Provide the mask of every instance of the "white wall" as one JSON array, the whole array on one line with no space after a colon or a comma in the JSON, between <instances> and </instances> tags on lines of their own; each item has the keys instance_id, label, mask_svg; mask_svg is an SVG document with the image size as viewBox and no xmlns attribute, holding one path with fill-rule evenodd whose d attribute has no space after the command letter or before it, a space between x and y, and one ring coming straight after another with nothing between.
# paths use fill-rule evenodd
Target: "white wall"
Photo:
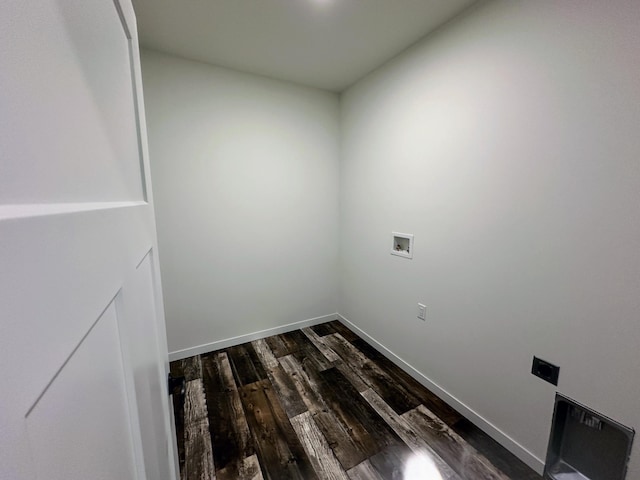
<instances>
[{"instance_id":1,"label":"white wall","mask_svg":"<svg viewBox=\"0 0 640 480\"><path fill-rule=\"evenodd\" d=\"M640 2L587 0L536 2L501 0L482 4L444 27L349 89L342 98L341 226L341 313L540 459L544 460L556 388L529 374L533 354L562 366L557 390L636 429L640 427L640 43ZM414 259L409 260L389 255L391 231L415 233ZM640 479L640 448L636 440L629 479ZM416 319L417 302L427 303L427 322Z\"/></svg>"},{"instance_id":2,"label":"white wall","mask_svg":"<svg viewBox=\"0 0 640 480\"><path fill-rule=\"evenodd\" d=\"M151 162L170 352L337 312L338 188L338 96L329 93L232 71L143 50L142 62Z\"/></svg>"}]
</instances>

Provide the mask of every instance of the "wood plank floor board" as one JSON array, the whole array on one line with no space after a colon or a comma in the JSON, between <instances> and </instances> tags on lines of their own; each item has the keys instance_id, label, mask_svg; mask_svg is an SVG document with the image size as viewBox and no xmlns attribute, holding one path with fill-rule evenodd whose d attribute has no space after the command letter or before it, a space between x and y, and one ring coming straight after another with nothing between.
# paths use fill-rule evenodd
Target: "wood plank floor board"
<instances>
[{"instance_id":1,"label":"wood plank floor board","mask_svg":"<svg viewBox=\"0 0 640 480\"><path fill-rule=\"evenodd\" d=\"M320 478L324 480L348 480L348 476L329 445L309 412L305 412L295 417L291 418L291 422L294 429L313 465Z\"/></svg>"},{"instance_id":2,"label":"wood plank floor board","mask_svg":"<svg viewBox=\"0 0 640 480\"><path fill-rule=\"evenodd\" d=\"M304 479L312 480L318 478L316 470L313 467L309 457L305 450L301 440L293 429L292 425L276 395L274 390L269 384L263 390L269 402L273 416L283 436L292 455L289 457L289 461L296 463L297 470L301 472Z\"/></svg>"},{"instance_id":3,"label":"wood plank floor board","mask_svg":"<svg viewBox=\"0 0 640 480\"><path fill-rule=\"evenodd\" d=\"M300 396L293 381L289 375L287 375L265 341L258 340L253 342L254 348L265 369L268 377L284 410L289 418L295 417L308 410L306 405Z\"/></svg>"},{"instance_id":4,"label":"wood plank floor board","mask_svg":"<svg viewBox=\"0 0 640 480\"><path fill-rule=\"evenodd\" d=\"M296 330L294 331L288 332L280 335L280 337L287 350L286 354L290 354L295 352L299 350L303 346L305 342L305 336L301 330Z\"/></svg>"},{"instance_id":5,"label":"wood plank floor board","mask_svg":"<svg viewBox=\"0 0 640 480\"><path fill-rule=\"evenodd\" d=\"M210 427L210 436L212 440L214 463L219 480L228 480L240 478L247 459L255 454L255 446L246 419L227 354L223 352L202 355L203 383L208 407L208 416Z\"/></svg>"},{"instance_id":6,"label":"wood plank floor board","mask_svg":"<svg viewBox=\"0 0 640 480\"><path fill-rule=\"evenodd\" d=\"M334 366L344 375L359 393L361 393L371 388L371 386L361 377L353 366L342 361L333 362Z\"/></svg>"},{"instance_id":7,"label":"wood plank floor board","mask_svg":"<svg viewBox=\"0 0 640 480\"><path fill-rule=\"evenodd\" d=\"M334 367L319 373L323 381L318 385L323 398L338 420L343 424L350 435L354 443L358 446L370 457L388 446L404 445L402 441L391 428L359 394L343 374Z\"/></svg>"},{"instance_id":8,"label":"wood plank floor board","mask_svg":"<svg viewBox=\"0 0 640 480\"><path fill-rule=\"evenodd\" d=\"M194 356L175 361L170 363L170 371L173 377L177 377L184 376L186 382L200 378L201 378L201 361L200 356Z\"/></svg>"},{"instance_id":9,"label":"wood plank floor board","mask_svg":"<svg viewBox=\"0 0 640 480\"><path fill-rule=\"evenodd\" d=\"M339 355L344 364L352 368L363 381L366 384L379 394L384 400L388 404L399 414L405 413L421 404L420 400L408 390L398 383L374 362L367 357L352 344L345 339L339 334L331 334L322 338L330 348Z\"/></svg>"},{"instance_id":10,"label":"wood plank floor board","mask_svg":"<svg viewBox=\"0 0 640 480\"><path fill-rule=\"evenodd\" d=\"M412 455L412 451L405 445L400 446L391 446L384 449L375 455L369 458L369 460L373 468L382 478L390 480L405 480L405 467L408 463Z\"/></svg>"},{"instance_id":11,"label":"wood plank floor board","mask_svg":"<svg viewBox=\"0 0 640 480\"><path fill-rule=\"evenodd\" d=\"M386 372L394 381L410 392L423 404L430 410L438 415L447 425L452 425L463 418L460 414L403 370L392 362L381 353L359 337L350 342L361 352L378 366L382 370Z\"/></svg>"},{"instance_id":12,"label":"wood plank floor board","mask_svg":"<svg viewBox=\"0 0 640 480\"><path fill-rule=\"evenodd\" d=\"M258 479L264 480L257 455L252 455L254 456L248 457L238 464L229 465L221 469L216 469L216 474L217 480Z\"/></svg>"},{"instance_id":13,"label":"wood plank floor board","mask_svg":"<svg viewBox=\"0 0 640 480\"><path fill-rule=\"evenodd\" d=\"M264 480L257 456L255 454L244 459L242 463L236 471L232 473L225 471L221 471L217 472L218 480L223 479L221 478L232 480L230 479L253 480Z\"/></svg>"},{"instance_id":14,"label":"wood plank floor board","mask_svg":"<svg viewBox=\"0 0 640 480\"><path fill-rule=\"evenodd\" d=\"M184 376L183 361L184 360L178 360L170 362L170 372L173 377L177 377ZM188 358L192 358L194 357L190 357Z\"/></svg>"},{"instance_id":15,"label":"wood plank floor board","mask_svg":"<svg viewBox=\"0 0 640 480\"><path fill-rule=\"evenodd\" d=\"M184 479L189 480L211 480L215 479L211 439L210 440L207 409L202 380L196 379L186 383L185 414L185 452Z\"/></svg>"},{"instance_id":16,"label":"wood plank floor board","mask_svg":"<svg viewBox=\"0 0 640 480\"><path fill-rule=\"evenodd\" d=\"M334 321L173 362L170 366L172 375L187 377L187 393L184 400L175 394L173 398L181 475L181 480L272 480L289 479L382 480L416 478L448 480L542 480L538 475L339 321Z\"/></svg>"},{"instance_id":17,"label":"wood plank floor board","mask_svg":"<svg viewBox=\"0 0 640 480\"><path fill-rule=\"evenodd\" d=\"M481 454L487 458L498 468L509 477L515 480L539 480L540 476L529 467L521 461L481 430L466 419L463 418L451 427L454 431Z\"/></svg>"},{"instance_id":18,"label":"wood plank floor board","mask_svg":"<svg viewBox=\"0 0 640 480\"><path fill-rule=\"evenodd\" d=\"M300 329L296 331L270 337L264 339L274 355L277 358L293 354L308 356L310 356L320 363L327 364L321 369L329 368L328 360L320 352L309 340L305 334Z\"/></svg>"},{"instance_id":19,"label":"wood plank floor board","mask_svg":"<svg viewBox=\"0 0 640 480\"><path fill-rule=\"evenodd\" d=\"M274 335L264 339L267 344L276 358L279 358L291 354L288 346L282 339L280 335Z\"/></svg>"},{"instance_id":20,"label":"wood plank floor board","mask_svg":"<svg viewBox=\"0 0 640 480\"><path fill-rule=\"evenodd\" d=\"M345 427L335 416L333 412L326 404L322 397L318 383L322 381L319 377L317 371L305 369L293 354L279 359L283 368L293 380L313 419L340 463L345 469L349 469L365 460L368 456L354 442Z\"/></svg>"},{"instance_id":21,"label":"wood plank floor board","mask_svg":"<svg viewBox=\"0 0 640 480\"><path fill-rule=\"evenodd\" d=\"M304 334L323 355L331 362L340 361L340 357L326 344L323 337L319 337L311 328L305 328L301 330Z\"/></svg>"},{"instance_id":22,"label":"wood plank floor board","mask_svg":"<svg viewBox=\"0 0 640 480\"><path fill-rule=\"evenodd\" d=\"M298 350L291 354L301 363L304 364L311 362L317 371L322 371L332 367L333 363L327 359L325 355L305 336L302 341L303 343Z\"/></svg>"},{"instance_id":23,"label":"wood plank floor board","mask_svg":"<svg viewBox=\"0 0 640 480\"><path fill-rule=\"evenodd\" d=\"M270 347L265 339L259 339L251 342L258 357L266 370L277 367L279 364L277 359Z\"/></svg>"},{"instance_id":24,"label":"wood plank floor board","mask_svg":"<svg viewBox=\"0 0 640 480\"><path fill-rule=\"evenodd\" d=\"M388 480L381 476L368 459L348 470L347 474L351 480Z\"/></svg>"},{"instance_id":25,"label":"wood plank floor board","mask_svg":"<svg viewBox=\"0 0 640 480\"><path fill-rule=\"evenodd\" d=\"M494 466L490 461L480 454L440 419L422 405L402 415L424 439L432 446L433 450L455 470L463 478L471 478L477 480L510 480L507 476Z\"/></svg>"},{"instance_id":26,"label":"wood plank floor board","mask_svg":"<svg viewBox=\"0 0 640 480\"><path fill-rule=\"evenodd\" d=\"M314 332L317 336L322 337L330 334L337 333L337 332L330 323L325 323L321 324L310 327Z\"/></svg>"},{"instance_id":27,"label":"wood plank floor board","mask_svg":"<svg viewBox=\"0 0 640 480\"><path fill-rule=\"evenodd\" d=\"M398 435L411 449L415 455L419 455L430 460L438 472L442 480L462 480L456 472L438 455L424 438L401 416L391 409L371 388L361 394L378 413L394 430Z\"/></svg>"},{"instance_id":28,"label":"wood plank floor board","mask_svg":"<svg viewBox=\"0 0 640 480\"><path fill-rule=\"evenodd\" d=\"M245 343L237 346L231 347L226 350L233 370L234 378L238 381L240 385L247 385L267 378L267 375L262 364L259 359L251 343Z\"/></svg>"},{"instance_id":29,"label":"wood plank floor board","mask_svg":"<svg viewBox=\"0 0 640 480\"><path fill-rule=\"evenodd\" d=\"M347 341L351 342L355 340L360 338L356 333L351 330L338 320L335 320L327 323L335 330L335 333L341 334Z\"/></svg>"},{"instance_id":30,"label":"wood plank floor board","mask_svg":"<svg viewBox=\"0 0 640 480\"><path fill-rule=\"evenodd\" d=\"M200 356L193 356L181 360L183 373L186 381L189 381L201 378L202 377L201 360Z\"/></svg>"},{"instance_id":31,"label":"wood plank floor board","mask_svg":"<svg viewBox=\"0 0 640 480\"><path fill-rule=\"evenodd\" d=\"M262 469L262 473L265 480L279 480L290 479L309 480L318 478L302 445L274 393L268 380L262 380L240 388L241 398L247 420L255 440L258 459Z\"/></svg>"},{"instance_id":32,"label":"wood plank floor board","mask_svg":"<svg viewBox=\"0 0 640 480\"><path fill-rule=\"evenodd\" d=\"M279 364L278 366L268 371L269 378L279 399L284 410L289 418L294 417L308 410L306 405L300 396L296 388L294 383L291 379L285 372Z\"/></svg>"}]
</instances>

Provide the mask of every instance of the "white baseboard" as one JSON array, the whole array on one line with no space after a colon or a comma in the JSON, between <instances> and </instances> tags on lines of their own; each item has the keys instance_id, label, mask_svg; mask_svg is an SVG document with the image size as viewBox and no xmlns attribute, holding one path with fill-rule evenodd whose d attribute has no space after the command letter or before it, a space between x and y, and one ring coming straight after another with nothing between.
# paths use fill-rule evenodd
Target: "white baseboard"
<instances>
[{"instance_id":1,"label":"white baseboard","mask_svg":"<svg viewBox=\"0 0 640 480\"><path fill-rule=\"evenodd\" d=\"M327 315L313 318L276 327L209 343L172 352L169 353L169 361L174 361L233 346L263 338L284 333L303 328L335 320L338 319L338 314L334 313Z\"/></svg>"},{"instance_id":2,"label":"white baseboard","mask_svg":"<svg viewBox=\"0 0 640 480\"><path fill-rule=\"evenodd\" d=\"M538 473L542 475L544 468L544 462L497 427L473 410L468 406L435 383L411 365L405 361L343 316L338 313L338 320L358 334L386 357L402 369L478 427Z\"/></svg>"}]
</instances>

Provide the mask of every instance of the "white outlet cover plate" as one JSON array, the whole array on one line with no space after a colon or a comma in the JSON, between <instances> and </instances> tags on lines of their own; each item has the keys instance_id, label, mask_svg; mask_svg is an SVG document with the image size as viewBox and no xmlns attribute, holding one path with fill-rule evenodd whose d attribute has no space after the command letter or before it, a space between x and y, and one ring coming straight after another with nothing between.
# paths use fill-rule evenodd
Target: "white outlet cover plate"
<instances>
[{"instance_id":1,"label":"white outlet cover plate","mask_svg":"<svg viewBox=\"0 0 640 480\"><path fill-rule=\"evenodd\" d=\"M418 303L418 318L422 320L425 320L426 318L426 306L423 304Z\"/></svg>"}]
</instances>

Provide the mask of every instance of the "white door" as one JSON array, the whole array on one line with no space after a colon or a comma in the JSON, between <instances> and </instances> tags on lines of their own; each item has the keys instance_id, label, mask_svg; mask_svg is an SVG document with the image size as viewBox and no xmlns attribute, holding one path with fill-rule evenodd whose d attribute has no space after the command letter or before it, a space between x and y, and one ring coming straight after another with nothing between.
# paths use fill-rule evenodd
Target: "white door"
<instances>
[{"instance_id":1,"label":"white door","mask_svg":"<svg viewBox=\"0 0 640 480\"><path fill-rule=\"evenodd\" d=\"M3 0L0 4L0 479L5 480L174 479L175 467L166 383L168 364L147 149L135 19L130 0Z\"/></svg>"}]
</instances>

